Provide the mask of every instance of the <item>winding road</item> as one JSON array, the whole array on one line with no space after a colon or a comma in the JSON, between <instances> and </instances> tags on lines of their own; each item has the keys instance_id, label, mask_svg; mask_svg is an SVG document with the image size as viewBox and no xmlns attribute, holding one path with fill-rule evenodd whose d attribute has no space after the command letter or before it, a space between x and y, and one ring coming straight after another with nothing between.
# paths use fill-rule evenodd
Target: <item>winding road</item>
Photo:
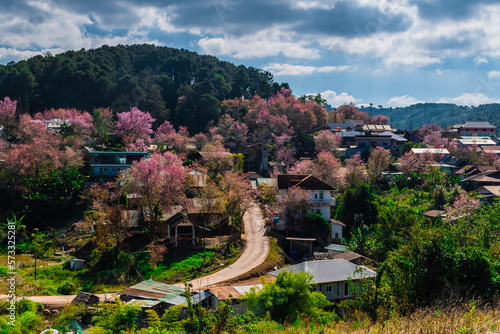
<instances>
[{"instance_id":1,"label":"winding road","mask_svg":"<svg viewBox=\"0 0 500 334\"><path fill-rule=\"evenodd\" d=\"M209 286L231 280L248 272L264 262L270 250L270 239L264 235L266 230L262 214L258 206L254 203L243 216L245 233L241 236L245 241L245 246L242 254L234 263L227 267L210 275L189 281L194 290L201 290L205 289ZM64 295L60 296L36 296L22 297L33 301L39 302L48 307L62 307L70 303L74 299L76 295ZM113 299L114 294L109 293L105 294L96 294L101 300L108 299ZM6 299L7 295L0 295L0 299ZM176 286L184 287L184 283L180 283Z\"/></svg>"},{"instance_id":2,"label":"winding road","mask_svg":"<svg viewBox=\"0 0 500 334\"><path fill-rule=\"evenodd\" d=\"M266 230L262 214L258 206L259 205L253 204L243 217L245 233L242 237L246 242L244 250L240 257L231 265L221 270L209 275L189 281L194 290L204 290L209 286L231 280L248 272L264 262L270 251L270 238L264 235ZM175 284L179 286L184 286L184 284Z\"/></svg>"}]
</instances>

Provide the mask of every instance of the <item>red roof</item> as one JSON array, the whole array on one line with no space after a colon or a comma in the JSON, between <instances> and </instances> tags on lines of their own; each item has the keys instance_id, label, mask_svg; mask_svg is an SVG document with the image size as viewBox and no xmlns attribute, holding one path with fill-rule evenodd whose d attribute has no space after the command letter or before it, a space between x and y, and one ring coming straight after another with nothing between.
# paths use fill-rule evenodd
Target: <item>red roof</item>
<instances>
[{"instance_id":1,"label":"red roof","mask_svg":"<svg viewBox=\"0 0 500 334\"><path fill-rule=\"evenodd\" d=\"M329 191L334 189L333 187L320 180L314 176L310 175L288 174L284 174L282 175L278 175L278 189L287 189L295 187L301 188L305 190L325 190Z\"/></svg>"}]
</instances>

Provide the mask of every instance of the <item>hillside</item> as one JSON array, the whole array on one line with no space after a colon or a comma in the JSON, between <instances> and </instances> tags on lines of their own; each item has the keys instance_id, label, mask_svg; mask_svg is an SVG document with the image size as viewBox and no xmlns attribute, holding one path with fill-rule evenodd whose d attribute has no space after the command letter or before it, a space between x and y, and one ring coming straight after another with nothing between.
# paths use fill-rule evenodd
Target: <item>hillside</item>
<instances>
[{"instance_id":1,"label":"hillside","mask_svg":"<svg viewBox=\"0 0 500 334\"><path fill-rule=\"evenodd\" d=\"M402 108L360 108L361 111L373 114L381 114L390 118L390 124L392 123L393 127L401 129L416 129L427 123L435 123L444 127L459 123L466 121L489 121L492 125L500 126L500 104L487 104L474 107L462 106L458 106L454 104L436 103L421 103Z\"/></svg>"},{"instance_id":2,"label":"hillside","mask_svg":"<svg viewBox=\"0 0 500 334\"><path fill-rule=\"evenodd\" d=\"M218 118L220 111L220 101L242 96L249 98L256 94L266 99L280 89L280 85L274 82L271 73L251 67L239 66L208 56L185 50L151 45L120 45L115 47L103 46L97 49L70 51L55 55L48 54L34 57L27 60L0 65L0 96L8 96L18 101L19 111L33 114L49 108L74 108L82 110L89 110L102 107L111 107L115 113L126 111L132 106L149 111L159 125L168 118L175 126L188 125L191 132L203 130L208 122ZM178 108L179 96L184 102L182 108Z\"/></svg>"}]
</instances>

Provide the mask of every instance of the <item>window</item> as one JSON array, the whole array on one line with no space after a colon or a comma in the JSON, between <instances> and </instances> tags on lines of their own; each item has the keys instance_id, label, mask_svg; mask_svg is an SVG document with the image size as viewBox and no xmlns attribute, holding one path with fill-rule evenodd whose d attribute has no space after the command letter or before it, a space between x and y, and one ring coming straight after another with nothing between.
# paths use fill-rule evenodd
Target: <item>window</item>
<instances>
[{"instance_id":1,"label":"window","mask_svg":"<svg viewBox=\"0 0 500 334\"><path fill-rule=\"evenodd\" d=\"M104 172L108 172L108 168L106 166L104 169Z\"/></svg>"},{"instance_id":2,"label":"window","mask_svg":"<svg viewBox=\"0 0 500 334\"><path fill-rule=\"evenodd\" d=\"M387 146L389 144L387 142L383 142L382 144L383 146Z\"/></svg>"},{"instance_id":3,"label":"window","mask_svg":"<svg viewBox=\"0 0 500 334\"><path fill-rule=\"evenodd\" d=\"M349 284L350 283L346 282L344 284L344 297L350 296L349 295Z\"/></svg>"},{"instance_id":4,"label":"window","mask_svg":"<svg viewBox=\"0 0 500 334\"><path fill-rule=\"evenodd\" d=\"M316 209L316 213L319 214L321 214L321 210L320 209Z\"/></svg>"},{"instance_id":5,"label":"window","mask_svg":"<svg viewBox=\"0 0 500 334\"><path fill-rule=\"evenodd\" d=\"M316 192L314 195L315 200L316 199L318 198L318 194Z\"/></svg>"},{"instance_id":6,"label":"window","mask_svg":"<svg viewBox=\"0 0 500 334\"><path fill-rule=\"evenodd\" d=\"M317 290L317 286L313 285L315 286L311 286L310 290L313 292L316 292Z\"/></svg>"},{"instance_id":7,"label":"window","mask_svg":"<svg viewBox=\"0 0 500 334\"><path fill-rule=\"evenodd\" d=\"M335 239L339 239L339 234L337 233L335 233Z\"/></svg>"},{"instance_id":8,"label":"window","mask_svg":"<svg viewBox=\"0 0 500 334\"><path fill-rule=\"evenodd\" d=\"M325 293L333 293L333 286L331 285L327 285L325 288Z\"/></svg>"},{"instance_id":9,"label":"window","mask_svg":"<svg viewBox=\"0 0 500 334\"><path fill-rule=\"evenodd\" d=\"M325 192L321 191L319 193L319 199L322 200L324 199L324 193Z\"/></svg>"}]
</instances>

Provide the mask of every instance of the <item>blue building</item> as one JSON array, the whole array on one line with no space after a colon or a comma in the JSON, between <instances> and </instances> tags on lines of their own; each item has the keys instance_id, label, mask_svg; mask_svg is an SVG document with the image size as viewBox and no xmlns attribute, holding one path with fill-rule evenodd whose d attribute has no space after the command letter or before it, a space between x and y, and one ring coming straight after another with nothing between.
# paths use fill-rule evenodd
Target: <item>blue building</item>
<instances>
[{"instance_id":1,"label":"blue building","mask_svg":"<svg viewBox=\"0 0 500 334\"><path fill-rule=\"evenodd\" d=\"M103 151L92 151L88 153L89 155L89 164L90 166L89 175L91 179L106 179L115 178L119 172L132 166L134 161L138 161L142 158L151 155L147 152L125 152Z\"/></svg>"}]
</instances>

